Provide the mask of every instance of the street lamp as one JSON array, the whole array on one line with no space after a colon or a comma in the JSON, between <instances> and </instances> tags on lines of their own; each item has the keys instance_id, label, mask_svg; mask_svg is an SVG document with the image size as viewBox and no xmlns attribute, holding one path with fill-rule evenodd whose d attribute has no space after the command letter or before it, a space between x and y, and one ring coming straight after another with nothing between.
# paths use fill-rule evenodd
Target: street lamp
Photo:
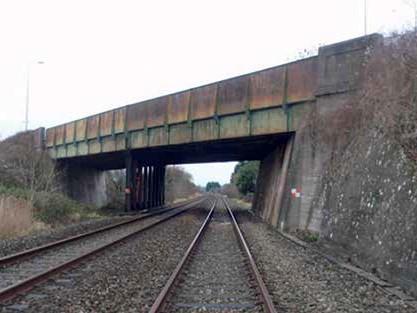
<instances>
[{"instance_id":1,"label":"street lamp","mask_svg":"<svg viewBox=\"0 0 417 313\"><path fill-rule=\"evenodd\" d=\"M30 80L31 68L32 64L44 64L44 62L42 61L36 61L38 62L30 63L27 65L26 80L27 78L26 87L26 97L25 116L25 131L29 130L28 129L29 121L29 110L30 92Z\"/></svg>"}]
</instances>

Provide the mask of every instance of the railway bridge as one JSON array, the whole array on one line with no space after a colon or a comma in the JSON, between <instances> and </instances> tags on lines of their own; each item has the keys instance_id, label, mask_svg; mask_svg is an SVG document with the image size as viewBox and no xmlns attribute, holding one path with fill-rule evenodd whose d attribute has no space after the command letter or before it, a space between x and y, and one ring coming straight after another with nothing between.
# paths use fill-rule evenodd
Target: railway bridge
<instances>
[{"instance_id":1,"label":"railway bridge","mask_svg":"<svg viewBox=\"0 0 417 313\"><path fill-rule=\"evenodd\" d=\"M133 104L46 129L44 147L52 157L65 166L68 174L66 180L68 193L79 200L100 203L103 193L103 170L127 168L126 209L133 210L162 205L164 201L164 178L166 165L201 162L252 160L261 160L259 179L255 199L255 209L267 221L274 225L301 223L311 202L309 195L317 183L318 164L324 159L307 151L303 144L306 136L300 131L308 121L312 107L319 111L332 110L354 94L360 86L363 75L362 65L368 48L382 40L381 35L371 35L319 48L318 55L290 63ZM301 189L303 198L296 203L291 201L291 191L294 187ZM291 180L287 179L289 171L293 173Z\"/></svg>"}]
</instances>

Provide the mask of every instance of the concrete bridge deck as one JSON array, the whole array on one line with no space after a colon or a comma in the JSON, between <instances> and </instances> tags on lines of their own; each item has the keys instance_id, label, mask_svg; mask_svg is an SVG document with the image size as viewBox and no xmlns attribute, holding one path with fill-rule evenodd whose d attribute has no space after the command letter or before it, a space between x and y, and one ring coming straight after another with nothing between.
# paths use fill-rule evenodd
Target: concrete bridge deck
<instances>
[{"instance_id":1,"label":"concrete bridge deck","mask_svg":"<svg viewBox=\"0 0 417 313\"><path fill-rule=\"evenodd\" d=\"M258 136L291 132L296 130L303 117L306 102L314 101L317 84L318 56L218 82L169 95L133 104L47 129L46 146L51 156L57 159L91 156L105 168L123 168L124 163L117 162L117 155L124 151L196 143L206 143L219 140L254 137ZM187 162L187 159L178 159L174 158L173 162ZM107 155L101 158L100 154L116 154L115 158ZM223 157L227 159L236 159L235 155ZM244 152L242 158L252 158ZM257 140L252 139L251 142L256 144ZM219 159L210 157L209 161Z\"/></svg>"}]
</instances>

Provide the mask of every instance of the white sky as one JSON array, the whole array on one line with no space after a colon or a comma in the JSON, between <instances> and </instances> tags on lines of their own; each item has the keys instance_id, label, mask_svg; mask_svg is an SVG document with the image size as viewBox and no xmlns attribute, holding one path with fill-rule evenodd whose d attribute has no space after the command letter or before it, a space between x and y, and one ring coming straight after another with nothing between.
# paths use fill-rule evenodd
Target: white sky
<instances>
[{"instance_id":1,"label":"white sky","mask_svg":"<svg viewBox=\"0 0 417 313\"><path fill-rule=\"evenodd\" d=\"M51 0L0 0L0 133L3 138L23 129L27 71L28 65L32 63L30 74L30 127L51 126L131 103L287 62L295 58L303 50L363 35L363 0L284 0L266 1L222 0L159 1ZM385 32L411 26L414 20L414 11L401 0L368 0L368 32ZM228 181L233 164L198 167L187 165L196 182L203 185L209 180ZM42 66L35 63L39 60L45 61Z\"/></svg>"}]
</instances>

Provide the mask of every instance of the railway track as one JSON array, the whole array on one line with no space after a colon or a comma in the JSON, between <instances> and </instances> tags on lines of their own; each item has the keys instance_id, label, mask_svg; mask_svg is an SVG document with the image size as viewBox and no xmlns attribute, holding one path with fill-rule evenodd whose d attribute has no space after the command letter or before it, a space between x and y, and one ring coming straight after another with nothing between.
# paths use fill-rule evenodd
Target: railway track
<instances>
[{"instance_id":1,"label":"railway track","mask_svg":"<svg viewBox=\"0 0 417 313\"><path fill-rule=\"evenodd\" d=\"M273 303L253 258L231 209L224 198L218 198L211 207L210 211L186 252L155 301L149 313L166 312L195 312L204 311L227 312L266 312L271 313L276 312Z\"/></svg>"},{"instance_id":2,"label":"railway track","mask_svg":"<svg viewBox=\"0 0 417 313\"><path fill-rule=\"evenodd\" d=\"M47 280L52 276L75 266L107 249L111 248L144 231L183 213L189 209L203 203L207 203L208 198L200 198L200 199L182 204L182 205L148 214L130 220L105 227L83 234L58 241L32 249L26 250L15 254L0 258L0 303L10 300L19 295L28 291L37 285Z\"/></svg>"}]
</instances>

